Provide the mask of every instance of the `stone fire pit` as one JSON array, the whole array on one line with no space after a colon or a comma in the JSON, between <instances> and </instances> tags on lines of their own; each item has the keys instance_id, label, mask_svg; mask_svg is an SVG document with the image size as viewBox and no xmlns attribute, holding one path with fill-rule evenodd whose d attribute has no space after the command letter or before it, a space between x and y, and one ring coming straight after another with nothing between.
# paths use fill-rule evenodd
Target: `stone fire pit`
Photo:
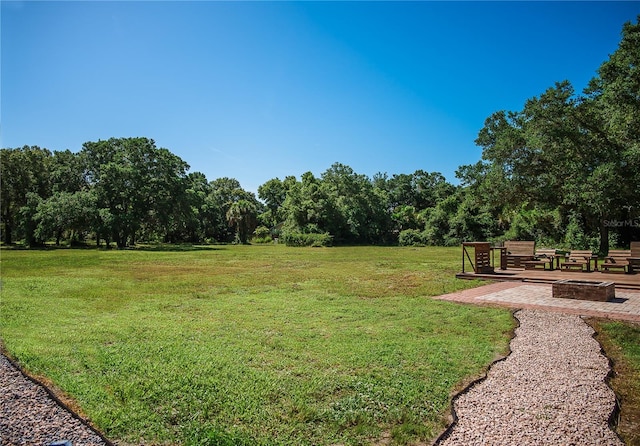
<instances>
[{"instance_id":1,"label":"stone fire pit","mask_svg":"<svg viewBox=\"0 0 640 446\"><path fill-rule=\"evenodd\" d=\"M566 279L557 281L552 284L552 296L555 298L567 298L594 301L600 301L605 302L615 299L615 286L613 282L590 281Z\"/></svg>"}]
</instances>

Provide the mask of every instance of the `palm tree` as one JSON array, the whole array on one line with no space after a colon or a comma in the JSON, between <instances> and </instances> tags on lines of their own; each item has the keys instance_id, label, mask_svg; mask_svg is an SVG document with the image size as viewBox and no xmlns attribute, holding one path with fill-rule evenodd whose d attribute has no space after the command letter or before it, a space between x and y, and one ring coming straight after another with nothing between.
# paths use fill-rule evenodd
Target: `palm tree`
<instances>
[{"instance_id":1,"label":"palm tree","mask_svg":"<svg viewBox=\"0 0 640 446\"><path fill-rule=\"evenodd\" d=\"M226 218L229 226L234 227L236 232L236 241L239 243L246 244L249 236L253 231L257 224L257 209L254 203L247 200L242 199L231 204L226 214Z\"/></svg>"}]
</instances>

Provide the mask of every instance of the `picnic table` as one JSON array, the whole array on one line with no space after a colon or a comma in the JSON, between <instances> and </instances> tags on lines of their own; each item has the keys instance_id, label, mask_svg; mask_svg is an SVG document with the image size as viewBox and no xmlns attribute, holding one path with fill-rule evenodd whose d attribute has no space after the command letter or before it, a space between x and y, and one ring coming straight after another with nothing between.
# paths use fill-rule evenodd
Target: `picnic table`
<instances>
[{"instance_id":1,"label":"picnic table","mask_svg":"<svg viewBox=\"0 0 640 446\"><path fill-rule=\"evenodd\" d=\"M561 255L556 254L556 249L550 248L544 248L536 250L534 260L529 260L524 262L524 268L528 270L530 269L534 269L538 266L542 266L545 270L547 265L549 265L549 270L560 269L560 259ZM554 260L556 263L556 267L554 267Z\"/></svg>"},{"instance_id":2,"label":"picnic table","mask_svg":"<svg viewBox=\"0 0 640 446\"><path fill-rule=\"evenodd\" d=\"M591 250L574 250L565 255L565 262L561 265L561 269L569 271L575 270L579 268L579 272L583 270L582 266L586 266L586 272L591 272L591 260L594 260L595 264L594 267L594 271L598 271L598 255L593 254Z\"/></svg>"}]
</instances>

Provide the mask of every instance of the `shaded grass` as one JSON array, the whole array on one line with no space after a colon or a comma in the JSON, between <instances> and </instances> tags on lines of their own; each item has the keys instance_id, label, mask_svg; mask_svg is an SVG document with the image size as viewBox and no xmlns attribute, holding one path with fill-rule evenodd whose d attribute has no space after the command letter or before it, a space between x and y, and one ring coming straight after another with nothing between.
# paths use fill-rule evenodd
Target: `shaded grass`
<instances>
[{"instance_id":1,"label":"shaded grass","mask_svg":"<svg viewBox=\"0 0 640 446\"><path fill-rule=\"evenodd\" d=\"M510 311L471 307L426 298L476 285L453 279L459 268L459 248L385 248L357 247L322 249L269 246L231 246L213 250L143 251L58 250L54 251L2 251L3 287L0 314L2 337L10 354L32 373L46 376L67 393L110 439L134 443L219 444L367 444L388 435L396 445L431 439L442 429L451 391L468 376L476 374L507 347L513 323Z\"/></svg>"},{"instance_id":2,"label":"shaded grass","mask_svg":"<svg viewBox=\"0 0 640 446\"><path fill-rule=\"evenodd\" d=\"M613 362L614 376L610 379L610 384L617 396L620 406L620 413L617 426L617 431L628 446L640 446L640 324L607 321L603 320L593 319L589 321L597 333L597 339L602 346L606 354Z\"/></svg>"}]
</instances>

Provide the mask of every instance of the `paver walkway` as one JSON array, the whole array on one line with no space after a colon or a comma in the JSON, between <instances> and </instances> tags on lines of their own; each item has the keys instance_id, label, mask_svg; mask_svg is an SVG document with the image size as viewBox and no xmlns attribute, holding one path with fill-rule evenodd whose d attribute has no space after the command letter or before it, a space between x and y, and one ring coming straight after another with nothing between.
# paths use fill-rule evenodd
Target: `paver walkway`
<instances>
[{"instance_id":1,"label":"paver walkway","mask_svg":"<svg viewBox=\"0 0 640 446\"><path fill-rule=\"evenodd\" d=\"M484 305L492 305L523 309L539 309L570 314L636 322L640 322L640 292L615 289L616 298L609 302L598 302L552 297L552 286L548 284L524 284L520 282L496 282L490 284L454 293L433 297L439 299L465 303L470 303Z\"/></svg>"}]
</instances>

